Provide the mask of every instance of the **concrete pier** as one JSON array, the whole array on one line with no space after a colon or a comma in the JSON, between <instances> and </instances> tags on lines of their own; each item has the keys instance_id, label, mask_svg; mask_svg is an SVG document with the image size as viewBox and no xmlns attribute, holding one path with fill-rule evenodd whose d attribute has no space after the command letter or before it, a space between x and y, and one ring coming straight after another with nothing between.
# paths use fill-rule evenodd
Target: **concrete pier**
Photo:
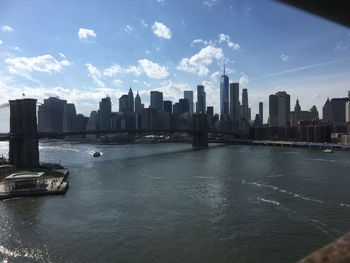
<instances>
[{"instance_id":1,"label":"concrete pier","mask_svg":"<svg viewBox=\"0 0 350 263\"><path fill-rule=\"evenodd\" d=\"M21 99L17 100L10 100L10 129L9 152L9 160L10 164L20 167L34 167L39 165L39 160L38 137L37 128L36 105L36 99Z\"/></svg>"}]
</instances>

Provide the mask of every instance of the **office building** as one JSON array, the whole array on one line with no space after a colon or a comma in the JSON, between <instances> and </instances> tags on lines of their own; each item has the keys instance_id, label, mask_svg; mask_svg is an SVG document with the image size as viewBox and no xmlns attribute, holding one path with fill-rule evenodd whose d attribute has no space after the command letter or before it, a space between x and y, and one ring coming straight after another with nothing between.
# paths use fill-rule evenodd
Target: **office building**
<instances>
[{"instance_id":1,"label":"office building","mask_svg":"<svg viewBox=\"0 0 350 263\"><path fill-rule=\"evenodd\" d=\"M238 121L240 118L240 111L239 92L239 83L230 83L230 117L232 121Z\"/></svg>"},{"instance_id":2,"label":"office building","mask_svg":"<svg viewBox=\"0 0 350 263\"><path fill-rule=\"evenodd\" d=\"M143 104L141 103L141 99L139 95L138 90L137 93L135 97L135 113L140 114L141 114L142 110L143 110L143 106L142 106Z\"/></svg>"},{"instance_id":3,"label":"office building","mask_svg":"<svg viewBox=\"0 0 350 263\"><path fill-rule=\"evenodd\" d=\"M272 127L284 127L289 126L290 122L290 95L289 95L284 91L280 92L278 92L274 95L270 95L269 100L269 126Z\"/></svg>"},{"instance_id":4,"label":"office building","mask_svg":"<svg viewBox=\"0 0 350 263\"><path fill-rule=\"evenodd\" d=\"M163 110L163 93L158 91L151 91L150 94L150 108L152 108L158 110Z\"/></svg>"},{"instance_id":5,"label":"office building","mask_svg":"<svg viewBox=\"0 0 350 263\"><path fill-rule=\"evenodd\" d=\"M186 99L180 99L179 102L179 110L180 114L187 113L185 112L190 112L190 110L189 101Z\"/></svg>"},{"instance_id":6,"label":"office building","mask_svg":"<svg viewBox=\"0 0 350 263\"><path fill-rule=\"evenodd\" d=\"M204 90L204 85L197 85L197 96L196 113L199 114L206 114L206 94Z\"/></svg>"},{"instance_id":7,"label":"office building","mask_svg":"<svg viewBox=\"0 0 350 263\"><path fill-rule=\"evenodd\" d=\"M223 74L220 79L220 113L222 116L223 119L223 115L228 116L229 114L229 79L227 75L225 73L225 64L224 66L224 70Z\"/></svg>"},{"instance_id":8,"label":"office building","mask_svg":"<svg viewBox=\"0 0 350 263\"><path fill-rule=\"evenodd\" d=\"M207 109L207 115L209 116L213 116L214 114L214 107L212 106L208 106Z\"/></svg>"},{"instance_id":9,"label":"office building","mask_svg":"<svg viewBox=\"0 0 350 263\"><path fill-rule=\"evenodd\" d=\"M102 129L109 129L110 127L111 104L111 100L109 96L105 97L107 98L103 98L99 104L99 113L98 111L99 119L99 128Z\"/></svg>"},{"instance_id":10,"label":"office building","mask_svg":"<svg viewBox=\"0 0 350 263\"><path fill-rule=\"evenodd\" d=\"M44 103L43 104L39 106L38 113L38 131L41 132L62 132L63 130L63 118L65 106L68 102L66 100L62 100L57 97L49 97L48 99L44 99Z\"/></svg>"},{"instance_id":11,"label":"office building","mask_svg":"<svg viewBox=\"0 0 350 263\"><path fill-rule=\"evenodd\" d=\"M184 99L187 99L189 103L189 111L192 116L193 113L193 106L194 108L193 99L193 91L184 91Z\"/></svg>"},{"instance_id":12,"label":"office building","mask_svg":"<svg viewBox=\"0 0 350 263\"><path fill-rule=\"evenodd\" d=\"M173 110L172 101L166 100L164 101L163 102L163 107L164 111L168 112L168 113L172 114Z\"/></svg>"},{"instance_id":13,"label":"office building","mask_svg":"<svg viewBox=\"0 0 350 263\"><path fill-rule=\"evenodd\" d=\"M263 102L259 102L259 114L260 122L261 126L262 126L264 122L263 115Z\"/></svg>"},{"instance_id":14,"label":"office building","mask_svg":"<svg viewBox=\"0 0 350 263\"><path fill-rule=\"evenodd\" d=\"M245 87L243 90L242 88L242 108L241 106L242 112L241 112L242 114L242 118L248 121L250 120L250 116L248 104L248 91Z\"/></svg>"}]
</instances>

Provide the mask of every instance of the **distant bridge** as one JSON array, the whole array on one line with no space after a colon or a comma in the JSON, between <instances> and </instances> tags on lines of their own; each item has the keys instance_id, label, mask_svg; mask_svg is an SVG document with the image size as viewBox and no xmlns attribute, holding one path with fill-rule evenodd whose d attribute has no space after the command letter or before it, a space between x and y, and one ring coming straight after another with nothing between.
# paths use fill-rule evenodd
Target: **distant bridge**
<instances>
[{"instance_id":1,"label":"distant bridge","mask_svg":"<svg viewBox=\"0 0 350 263\"><path fill-rule=\"evenodd\" d=\"M86 130L76 131L54 132L38 132L37 127L37 122L36 111L37 103L35 99L21 99L9 101L8 107L10 108L10 132L0 134L0 141L9 141L9 159L10 163L19 166L34 166L39 165L39 150L38 143L39 139L49 138L61 139L68 136L107 134L112 134L123 133L148 135L153 134L164 134L183 133L192 134L192 145L195 147L207 147L209 142L215 142L217 143L224 142L224 140L218 139L218 135L240 136L239 134L231 133L208 129L207 116L204 114L197 114L193 115L193 122L192 129L108 129ZM208 140L208 134L215 134L214 138Z\"/></svg>"}]
</instances>

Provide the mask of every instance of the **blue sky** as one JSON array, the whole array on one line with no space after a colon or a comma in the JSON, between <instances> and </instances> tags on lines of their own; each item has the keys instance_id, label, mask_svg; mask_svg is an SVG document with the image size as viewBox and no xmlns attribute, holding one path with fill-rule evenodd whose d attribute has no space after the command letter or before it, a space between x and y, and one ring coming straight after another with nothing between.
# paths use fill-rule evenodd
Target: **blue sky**
<instances>
[{"instance_id":1,"label":"blue sky","mask_svg":"<svg viewBox=\"0 0 350 263\"><path fill-rule=\"evenodd\" d=\"M168 0L112 1L91 0L77 1L53 1L39 0L31 1L1 0L0 5L0 90L3 95L0 99L1 104L10 99L20 98L22 93L40 100L55 95L76 104L77 111L87 115L98 107L98 101L107 94L111 96L114 110L118 110L118 98L131 87L140 93L143 101L148 106L150 89L163 91L165 99L177 100L183 96L183 90L195 90L197 84L204 84L207 95L207 105L213 105L218 113L219 105L219 78L225 60L230 81L240 82L242 88L248 88L249 100L253 118L258 110L258 102L263 100L265 121L268 116L268 95L284 89L291 94L292 109L298 96L302 109L306 110L316 105L320 113L327 97L344 97L350 89L350 29L273 1L225 0L196 0L180 1Z\"/></svg>"}]
</instances>

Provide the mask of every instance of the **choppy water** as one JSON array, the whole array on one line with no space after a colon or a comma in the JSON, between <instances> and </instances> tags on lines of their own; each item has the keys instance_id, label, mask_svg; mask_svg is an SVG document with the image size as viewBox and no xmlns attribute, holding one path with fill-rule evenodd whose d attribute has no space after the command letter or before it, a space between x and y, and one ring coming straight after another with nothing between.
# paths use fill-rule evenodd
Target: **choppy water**
<instances>
[{"instance_id":1,"label":"choppy water","mask_svg":"<svg viewBox=\"0 0 350 263\"><path fill-rule=\"evenodd\" d=\"M350 152L326 154L316 150L285 148L234 146L217 147L206 150L193 151L190 145L172 144L146 145L84 145L56 142L40 144L41 160L60 162L70 169L70 188L66 195L35 198L23 198L0 202L0 261L11 262L293 262L350 230ZM98 149L104 153L101 158L92 158L91 153ZM0 154L6 150L6 144L0 144Z\"/></svg>"}]
</instances>

